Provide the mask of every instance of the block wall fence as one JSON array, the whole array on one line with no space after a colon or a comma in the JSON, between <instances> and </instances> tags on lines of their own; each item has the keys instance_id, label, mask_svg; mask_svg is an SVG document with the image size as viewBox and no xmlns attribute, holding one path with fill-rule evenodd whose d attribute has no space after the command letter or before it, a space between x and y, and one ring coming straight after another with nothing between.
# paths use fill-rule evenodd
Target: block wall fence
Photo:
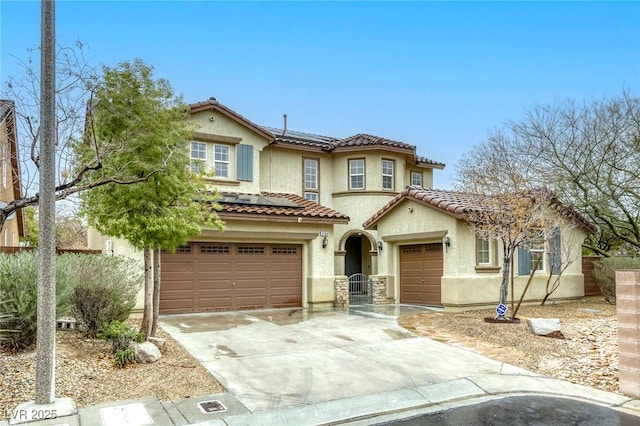
<instances>
[{"instance_id":1,"label":"block wall fence","mask_svg":"<svg viewBox=\"0 0 640 426\"><path fill-rule=\"evenodd\" d=\"M628 270L624 271L616 271L616 299L618 334L619 369L619 388L622 393L633 398L640 399L640 270Z\"/></svg>"}]
</instances>

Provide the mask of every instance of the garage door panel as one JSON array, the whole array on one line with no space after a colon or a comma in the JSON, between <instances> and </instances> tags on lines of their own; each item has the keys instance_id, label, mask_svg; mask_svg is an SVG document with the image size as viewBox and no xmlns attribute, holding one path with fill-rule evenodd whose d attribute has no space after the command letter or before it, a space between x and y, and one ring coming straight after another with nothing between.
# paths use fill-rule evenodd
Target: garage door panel
<instances>
[{"instance_id":1,"label":"garage door panel","mask_svg":"<svg viewBox=\"0 0 640 426\"><path fill-rule=\"evenodd\" d=\"M221 295L217 297L213 295L201 295L197 300L197 307L196 311L200 311L223 310L228 309L232 302L230 296Z\"/></svg>"},{"instance_id":2,"label":"garage door panel","mask_svg":"<svg viewBox=\"0 0 640 426\"><path fill-rule=\"evenodd\" d=\"M441 305L441 280L443 269L443 262L442 243L436 244L424 244L400 246L400 299L401 303L410 303L434 305Z\"/></svg>"},{"instance_id":3,"label":"garage door panel","mask_svg":"<svg viewBox=\"0 0 640 426\"><path fill-rule=\"evenodd\" d=\"M183 248L183 253L170 254L162 253L162 262L161 313L219 310L301 306L302 294L302 251L300 245L282 244L220 243L202 243L191 243Z\"/></svg>"},{"instance_id":4,"label":"garage door panel","mask_svg":"<svg viewBox=\"0 0 640 426\"><path fill-rule=\"evenodd\" d=\"M185 298L187 299L182 299L160 300L159 308L161 312L168 313L172 313L193 312L193 298Z\"/></svg>"},{"instance_id":5,"label":"garage door panel","mask_svg":"<svg viewBox=\"0 0 640 426\"><path fill-rule=\"evenodd\" d=\"M236 309L251 309L262 308L268 305L268 301L266 296L259 296L251 294L244 294L238 293L236 296Z\"/></svg>"}]
</instances>

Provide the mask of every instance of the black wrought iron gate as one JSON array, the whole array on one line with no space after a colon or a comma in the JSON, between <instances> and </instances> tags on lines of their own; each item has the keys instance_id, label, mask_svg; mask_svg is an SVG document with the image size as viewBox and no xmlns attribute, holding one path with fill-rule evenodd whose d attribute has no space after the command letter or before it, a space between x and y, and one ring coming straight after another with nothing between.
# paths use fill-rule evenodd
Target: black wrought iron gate
<instances>
[{"instance_id":1,"label":"black wrought iron gate","mask_svg":"<svg viewBox=\"0 0 640 426\"><path fill-rule=\"evenodd\" d=\"M367 276L359 272L348 277L349 285L349 302L350 306L356 305L371 304L373 299L372 286L372 280Z\"/></svg>"}]
</instances>

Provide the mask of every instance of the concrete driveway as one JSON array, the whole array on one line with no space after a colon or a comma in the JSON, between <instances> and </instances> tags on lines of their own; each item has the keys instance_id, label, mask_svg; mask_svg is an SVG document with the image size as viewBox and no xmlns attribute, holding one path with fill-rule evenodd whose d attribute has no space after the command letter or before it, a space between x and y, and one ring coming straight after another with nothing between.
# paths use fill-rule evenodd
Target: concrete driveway
<instances>
[{"instance_id":1,"label":"concrete driveway","mask_svg":"<svg viewBox=\"0 0 640 426\"><path fill-rule=\"evenodd\" d=\"M382 307L382 312L370 312L363 315L337 310L311 311L304 309L270 310L161 316L160 321L162 328L187 349L234 396L252 412L259 412L434 384L481 374L511 374L532 375L533 373L490 359L464 349L457 348L415 335L396 324L395 315L415 312L417 308Z\"/></svg>"}]
</instances>

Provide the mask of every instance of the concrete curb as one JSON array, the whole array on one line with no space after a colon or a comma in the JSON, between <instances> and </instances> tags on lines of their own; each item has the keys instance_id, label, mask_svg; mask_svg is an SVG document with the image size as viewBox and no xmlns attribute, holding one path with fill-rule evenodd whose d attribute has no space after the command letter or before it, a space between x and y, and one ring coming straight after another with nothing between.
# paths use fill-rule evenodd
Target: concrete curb
<instances>
[{"instance_id":1,"label":"concrete curb","mask_svg":"<svg viewBox=\"0 0 640 426\"><path fill-rule=\"evenodd\" d=\"M123 401L84 407L75 415L27 423L35 426L68 425L100 425L104 426L133 424L142 425L144 419L151 419L153 424L170 425L212 425L229 426L252 425L315 425L338 424L363 425L395 420L416 414L438 411L477 404L482 402L511 396L534 395L577 400L625 412L640 417L640 402L624 396L550 378L532 376L484 374L419 387L354 397L260 412L251 412L232 395L227 393L175 401L161 402L155 398ZM212 400L218 401L225 410L208 414L197 404ZM8 422L0 422L0 426L8 425Z\"/></svg>"}]
</instances>

